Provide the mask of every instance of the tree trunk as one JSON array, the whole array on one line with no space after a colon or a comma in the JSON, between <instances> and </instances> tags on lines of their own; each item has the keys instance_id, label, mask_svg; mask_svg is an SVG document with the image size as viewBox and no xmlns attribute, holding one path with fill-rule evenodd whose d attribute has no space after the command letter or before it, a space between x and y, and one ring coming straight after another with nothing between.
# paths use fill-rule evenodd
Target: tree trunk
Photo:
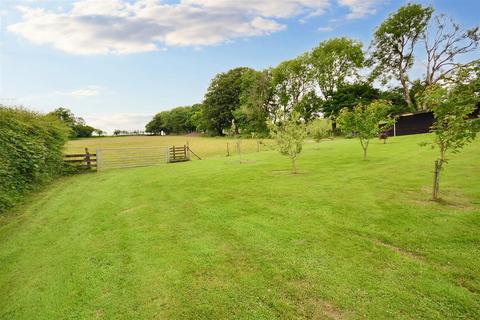
<instances>
[{"instance_id":1,"label":"tree trunk","mask_svg":"<svg viewBox=\"0 0 480 320\"><path fill-rule=\"evenodd\" d=\"M364 153L363 156L363 160L366 160L367 158L367 152L368 148L369 140L364 141L361 139L360 138L361 145L363 149Z\"/></svg>"},{"instance_id":2,"label":"tree trunk","mask_svg":"<svg viewBox=\"0 0 480 320\"><path fill-rule=\"evenodd\" d=\"M441 160L436 160L435 162L434 173L433 192L432 196L433 200L437 201L439 198L439 183L441 168L442 167Z\"/></svg>"},{"instance_id":3,"label":"tree trunk","mask_svg":"<svg viewBox=\"0 0 480 320\"><path fill-rule=\"evenodd\" d=\"M292 158L292 174L296 174L297 173L296 164L296 159L294 158Z\"/></svg>"},{"instance_id":4,"label":"tree trunk","mask_svg":"<svg viewBox=\"0 0 480 320\"><path fill-rule=\"evenodd\" d=\"M400 70L400 80L403 90L403 95L406 102L410 111L414 111L413 108L413 104L410 97L410 90L409 90L407 81L405 78L405 76L403 70Z\"/></svg>"},{"instance_id":5,"label":"tree trunk","mask_svg":"<svg viewBox=\"0 0 480 320\"><path fill-rule=\"evenodd\" d=\"M333 117L331 120L332 134L334 134L337 128L337 124L335 119Z\"/></svg>"}]
</instances>

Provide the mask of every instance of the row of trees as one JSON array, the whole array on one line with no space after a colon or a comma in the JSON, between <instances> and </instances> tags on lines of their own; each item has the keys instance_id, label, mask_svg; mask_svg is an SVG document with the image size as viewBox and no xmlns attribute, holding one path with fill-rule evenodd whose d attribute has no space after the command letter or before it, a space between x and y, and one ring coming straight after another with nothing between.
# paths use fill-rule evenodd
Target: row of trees
<instances>
[{"instance_id":1,"label":"row of trees","mask_svg":"<svg viewBox=\"0 0 480 320\"><path fill-rule=\"evenodd\" d=\"M214 76L202 103L189 107L181 107L159 113L146 125L146 131L154 134L167 133L208 132L213 135L236 134L250 135L254 133L260 136L269 134L268 121L276 122L278 114L287 115L292 112L297 112L300 118L307 122L322 115L332 120L332 129L336 130L336 120L343 108L354 109L358 104L366 105L376 100L388 101L390 114L427 109L427 105L419 99L426 88L444 82L461 68L471 65L473 61L463 62L473 50L478 48L480 33L478 28L464 29L443 14L434 16L434 9L416 4L408 4L389 16L375 31L369 49L365 51L362 43L345 37L330 39L322 42L315 48L294 59L282 62L278 66L260 71L245 67L240 67ZM417 61L414 54L425 55L424 73L419 78L411 80L411 69ZM384 89L374 88L377 84Z\"/></svg>"},{"instance_id":2,"label":"row of trees","mask_svg":"<svg viewBox=\"0 0 480 320\"><path fill-rule=\"evenodd\" d=\"M431 129L435 136L434 141L430 143L423 143L439 150L439 157L435 160L434 173L434 180L432 198L436 201L439 197L440 174L448 160L447 153L459 153L464 146L474 140L480 129L480 118L474 111L480 107L480 60L476 61L457 70L442 85L438 83L428 86L419 98L419 102L429 107L434 115L434 122ZM338 121L342 130L347 133L353 133L359 140L363 150L363 159L367 159L367 151L371 139L378 137L383 130L392 126L396 120L389 115L391 109L390 102L383 100L377 100L365 105L359 104L352 109L342 108L338 117ZM290 115L280 112L276 122L270 124L271 135L277 140L279 152L291 158L292 166L292 173L296 173L296 161L302 149L304 140L311 126L305 126L305 120L300 118L298 112L294 111ZM312 135L317 141L324 137L323 130L313 125L314 130Z\"/></svg>"},{"instance_id":3,"label":"row of trees","mask_svg":"<svg viewBox=\"0 0 480 320\"><path fill-rule=\"evenodd\" d=\"M203 124L202 109L202 105L198 104L192 106L178 107L168 111L164 111L157 113L154 117L146 126L146 132L152 134L158 135L163 133L168 134L172 133L179 134L183 134L198 131L205 131L207 127Z\"/></svg>"},{"instance_id":4,"label":"row of trees","mask_svg":"<svg viewBox=\"0 0 480 320\"><path fill-rule=\"evenodd\" d=\"M139 130L126 130L116 129L113 131L113 135L116 136L138 136L145 135L145 131Z\"/></svg>"}]
</instances>

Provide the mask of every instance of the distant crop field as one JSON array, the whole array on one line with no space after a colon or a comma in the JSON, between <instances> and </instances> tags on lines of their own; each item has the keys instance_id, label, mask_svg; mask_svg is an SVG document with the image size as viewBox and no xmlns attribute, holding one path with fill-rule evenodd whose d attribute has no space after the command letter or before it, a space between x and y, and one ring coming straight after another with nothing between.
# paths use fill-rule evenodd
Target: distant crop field
<instances>
[{"instance_id":1,"label":"distant crop field","mask_svg":"<svg viewBox=\"0 0 480 320\"><path fill-rule=\"evenodd\" d=\"M87 146L92 153L98 148L102 149L109 148L142 148L176 146L182 146L188 144L191 149L201 157L223 156L227 154L227 143L229 151L232 155L237 153L237 143L240 143L240 148L242 153L251 153L257 151L257 141L259 141L259 151L271 150L274 141L266 139L259 140L253 139L240 139L221 137L223 138L203 137L181 136L120 136L118 137L107 137L91 138L72 140L67 144L66 153L71 153L82 152Z\"/></svg>"}]
</instances>

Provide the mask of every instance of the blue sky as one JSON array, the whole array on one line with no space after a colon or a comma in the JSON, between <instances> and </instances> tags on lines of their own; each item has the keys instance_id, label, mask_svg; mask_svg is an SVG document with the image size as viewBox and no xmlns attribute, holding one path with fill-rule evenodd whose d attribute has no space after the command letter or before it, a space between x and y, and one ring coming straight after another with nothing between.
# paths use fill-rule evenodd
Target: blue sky
<instances>
[{"instance_id":1,"label":"blue sky","mask_svg":"<svg viewBox=\"0 0 480 320\"><path fill-rule=\"evenodd\" d=\"M121 0L1 0L0 5L0 104L19 105L46 112L60 106L68 107L78 116L84 117L88 123L111 132L115 129L143 129L144 125L153 114L176 106L190 105L201 101L211 78L218 73L240 65L260 69L276 65L281 61L292 58L316 46L320 41L337 36L346 36L362 41L367 48L373 31L389 13L394 11L407 1L353 0L190 0L170 1L148 0L135 1ZM438 13L446 13L465 26L470 27L479 23L480 1L468 0L416 1L433 5ZM421 73L421 66L411 71Z\"/></svg>"}]
</instances>

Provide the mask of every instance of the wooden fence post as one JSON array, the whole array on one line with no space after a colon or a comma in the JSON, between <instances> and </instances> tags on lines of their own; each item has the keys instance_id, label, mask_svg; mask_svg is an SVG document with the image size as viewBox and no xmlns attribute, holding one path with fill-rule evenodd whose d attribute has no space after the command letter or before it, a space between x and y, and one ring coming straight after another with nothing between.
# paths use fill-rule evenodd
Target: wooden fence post
<instances>
[{"instance_id":1,"label":"wooden fence post","mask_svg":"<svg viewBox=\"0 0 480 320\"><path fill-rule=\"evenodd\" d=\"M85 160L87 165L87 169L90 170L91 168L91 163L90 154L87 147L86 149L85 147Z\"/></svg>"},{"instance_id":2,"label":"wooden fence post","mask_svg":"<svg viewBox=\"0 0 480 320\"><path fill-rule=\"evenodd\" d=\"M227 157L231 156L230 155L229 148L229 144L227 141Z\"/></svg>"},{"instance_id":3,"label":"wooden fence post","mask_svg":"<svg viewBox=\"0 0 480 320\"><path fill-rule=\"evenodd\" d=\"M260 145L258 139L257 141L257 152L261 151L260 150L260 146L258 145Z\"/></svg>"},{"instance_id":4,"label":"wooden fence post","mask_svg":"<svg viewBox=\"0 0 480 320\"><path fill-rule=\"evenodd\" d=\"M242 160L241 155L241 150L240 141L237 141L236 143L238 155L239 155L239 161L240 163L242 162L241 158Z\"/></svg>"},{"instance_id":5,"label":"wooden fence post","mask_svg":"<svg viewBox=\"0 0 480 320\"><path fill-rule=\"evenodd\" d=\"M439 186L439 179L441 167L440 165L440 161L436 159L435 164L434 179L433 188L433 192L432 196L433 200L438 200Z\"/></svg>"},{"instance_id":6,"label":"wooden fence post","mask_svg":"<svg viewBox=\"0 0 480 320\"><path fill-rule=\"evenodd\" d=\"M169 163L170 163L170 147L167 146L166 149L166 162Z\"/></svg>"},{"instance_id":7,"label":"wooden fence post","mask_svg":"<svg viewBox=\"0 0 480 320\"><path fill-rule=\"evenodd\" d=\"M96 149L96 159L97 167L97 171L100 171L101 169L101 165L102 159L101 155L102 151L101 149Z\"/></svg>"}]
</instances>

